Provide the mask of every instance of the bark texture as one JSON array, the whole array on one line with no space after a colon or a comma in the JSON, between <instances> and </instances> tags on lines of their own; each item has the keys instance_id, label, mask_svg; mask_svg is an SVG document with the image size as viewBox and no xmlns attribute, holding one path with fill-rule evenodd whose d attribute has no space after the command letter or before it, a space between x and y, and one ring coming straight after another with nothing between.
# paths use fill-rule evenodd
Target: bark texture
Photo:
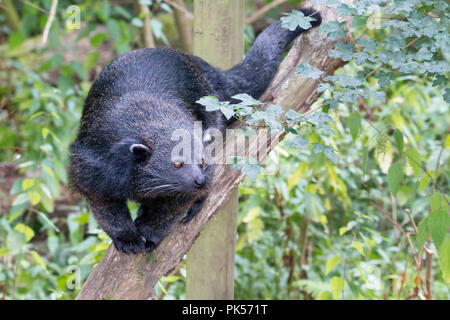
<instances>
[{"instance_id":1,"label":"bark texture","mask_svg":"<svg viewBox=\"0 0 450 320\"><path fill-rule=\"evenodd\" d=\"M85 283L77 299L155 299L154 287L160 278L176 267L193 244L206 222L214 217L220 208L228 201L229 197L243 179L243 175L239 171L229 170L225 167L217 167L214 186L201 213L187 225L177 225L152 254L129 255L116 251L114 246L110 246L101 261L94 269ZM260 100L276 104L287 110L291 109L306 112L319 95L316 91L319 81L302 77L296 73L295 67L303 62L307 62L329 75L344 64L341 60L328 57L328 52L333 48L336 41L332 41L312 30L296 39L291 49L279 68L278 72L272 83ZM281 141L283 134L272 135L267 147L254 142L259 138L255 136L251 140L248 150L249 154L266 154L275 147L276 141ZM315 8L320 11L323 19L323 24L333 21L339 20L333 9L323 6L313 5L307 0L305 6ZM243 125L238 122L237 127Z\"/></svg>"}]
</instances>

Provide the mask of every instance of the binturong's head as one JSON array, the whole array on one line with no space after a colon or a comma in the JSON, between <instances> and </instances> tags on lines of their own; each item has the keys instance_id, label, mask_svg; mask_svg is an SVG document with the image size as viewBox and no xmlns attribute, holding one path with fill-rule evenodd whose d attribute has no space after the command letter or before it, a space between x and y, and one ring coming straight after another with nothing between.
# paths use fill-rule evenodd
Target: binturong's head
<instances>
[{"instance_id":1,"label":"binturong's head","mask_svg":"<svg viewBox=\"0 0 450 320\"><path fill-rule=\"evenodd\" d=\"M142 141L135 141L129 144L129 152L133 162L134 166L131 171L131 176L133 195L137 200L142 200L156 197L175 196L179 195L184 196L193 196L204 194L208 188L213 176L213 166L206 163L203 154L203 145L201 137L197 137L188 130L185 130L185 133L180 140L174 140L174 135L163 135L160 139L150 142Z\"/></svg>"},{"instance_id":2,"label":"binturong's head","mask_svg":"<svg viewBox=\"0 0 450 320\"><path fill-rule=\"evenodd\" d=\"M137 200L143 200L158 197L183 196L189 198L205 194L211 182L214 173L213 164L205 162L204 151L204 144L201 124L197 127L193 122L189 125L186 123L177 128L173 128L173 122L166 122L147 128L140 139L127 140L128 155L131 159L132 167L130 171L131 196ZM176 125L180 125L179 120Z\"/></svg>"},{"instance_id":3,"label":"binturong's head","mask_svg":"<svg viewBox=\"0 0 450 320\"><path fill-rule=\"evenodd\" d=\"M71 145L71 185L82 194L90 196L94 193L97 198L120 199L127 198L139 201L159 197L177 197L182 196L187 199L205 195L214 175L214 168L204 155L203 128L195 120L192 114L177 100L149 97L142 93L131 92L107 103L98 104L90 109L84 111L80 131L76 141Z\"/></svg>"}]
</instances>

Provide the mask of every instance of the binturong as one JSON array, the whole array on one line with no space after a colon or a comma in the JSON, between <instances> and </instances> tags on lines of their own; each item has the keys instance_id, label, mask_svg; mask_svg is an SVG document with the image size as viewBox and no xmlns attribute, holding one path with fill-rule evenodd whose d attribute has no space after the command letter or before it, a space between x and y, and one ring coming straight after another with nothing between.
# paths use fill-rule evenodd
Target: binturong
<instances>
[{"instance_id":1,"label":"binturong","mask_svg":"<svg viewBox=\"0 0 450 320\"><path fill-rule=\"evenodd\" d=\"M210 127L223 131L229 123L220 111L206 112L203 106L195 102L202 97L212 95L223 101L239 93L246 93L258 99L269 85L276 72L285 49L297 36L306 31L299 27L294 31L283 29L280 20L267 28L259 35L243 61L227 71L217 69L201 59L169 48L139 49L123 54L108 65L94 82L85 101L78 135L70 149L70 180L72 188L82 194L87 200L96 219L101 227L111 238L117 249L126 253L152 252L175 224L189 222L201 209L213 181L214 163L205 163L204 149L210 141L202 136ZM173 153L179 141L173 139L173 131L182 129L191 136L192 148L187 148L190 152ZM128 199L139 202L138 217L133 221L127 206ZM310 23L315 27L321 23L320 14L310 9L301 9L305 16L311 16L316 19ZM196 121L201 121L200 135L193 134Z\"/></svg>"}]
</instances>

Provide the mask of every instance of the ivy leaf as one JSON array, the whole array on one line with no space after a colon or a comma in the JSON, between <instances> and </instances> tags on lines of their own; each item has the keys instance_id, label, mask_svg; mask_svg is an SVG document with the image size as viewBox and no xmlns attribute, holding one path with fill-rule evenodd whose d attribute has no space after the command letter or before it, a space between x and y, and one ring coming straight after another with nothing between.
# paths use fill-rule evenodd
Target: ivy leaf
<instances>
[{"instance_id":1,"label":"ivy leaf","mask_svg":"<svg viewBox=\"0 0 450 320\"><path fill-rule=\"evenodd\" d=\"M241 157L235 157L234 162L231 166L233 169L237 170L241 170L242 173L250 178L251 180L256 181L256 180L258 176L262 171L260 164L255 159L251 158L246 159Z\"/></svg>"},{"instance_id":2,"label":"ivy leaf","mask_svg":"<svg viewBox=\"0 0 450 320\"><path fill-rule=\"evenodd\" d=\"M398 191L400 187L403 177L404 172L403 171L403 164L400 162L396 162L389 167L387 180L389 188L393 195L395 195Z\"/></svg>"},{"instance_id":3,"label":"ivy leaf","mask_svg":"<svg viewBox=\"0 0 450 320\"><path fill-rule=\"evenodd\" d=\"M282 28L287 29L294 32L299 25L301 28L306 30L311 28L312 26L310 22L312 21L316 21L316 19L312 17L308 17L303 14L303 12L296 10L292 10L292 12L284 15L288 15L286 17L282 17L281 20L282 21L281 26Z\"/></svg>"},{"instance_id":4,"label":"ivy leaf","mask_svg":"<svg viewBox=\"0 0 450 320\"><path fill-rule=\"evenodd\" d=\"M346 43L342 42L339 42L335 44L335 49L330 50L329 55L330 57L343 59L341 60L345 61L349 61L353 59L354 47L352 43L350 42Z\"/></svg>"},{"instance_id":5,"label":"ivy leaf","mask_svg":"<svg viewBox=\"0 0 450 320\"><path fill-rule=\"evenodd\" d=\"M203 97L196 101L196 103L203 105L205 107L205 111L210 111L208 112L220 110L224 115L227 119L229 119L233 116L235 115L234 106L235 105L230 105L229 101L221 102L215 97L213 96L205 96L207 97Z\"/></svg>"},{"instance_id":6,"label":"ivy leaf","mask_svg":"<svg viewBox=\"0 0 450 320\"><path fill-rule=\"evenodd\" d=\"M285 142L286 146L289 147L293 147L299 149L304 149L309 145L309 141L300 136L298 136L294 138Z\"/></svg>"},{"instance_id":7,"label":"ivy leaf","mask_svg":"<svg viewBox=\"0 0 450 320\"><path fill-rule=\"evenodd\" d=\"M272 105L267 108L267 110L258 110L247 119L247 123L250 124L254 124L259 122L263 122L270 127L271 130L276 131L280 131L282 130L282 126L280 122L277 118L278 117L283 113L283 111L280 106Z\"/></svg>"},{"instance_id":8,"label":"ivy leaf","mask_svg":"<svg viewBox=\"0 0 450 320\"><path fill-rule=\"evenodd\" d=\"M318 153L323 152L326 157L334 163L338 162L338 158L333 148L329 146L325 146L321 144L317 143L313 143L314 146L312 151L314 152L312 153Z\"/></svg>"},{"instance_id":9,"label":"ivy leaf","mask_svg":"<svg viewBox=\"0 0 450 320\"><path fill-rule=\"evenodd\" d=\"M377 47L377 43L374 39L370 38L366 39L361 39L357 41L357 44L365 48L362 50L365 52L371 52L375 51Z\"/></svg>"},{"instance_id":10,"label":"ivy leaf","mask_svg":"<svg viewBox=\"0 0 450 320\"><path fill-rule=\"evenodd\" d=\"M297 67L296 69L299 74L305 77L308 77L314 79L318 79L324 72L318 69L306 62L304 62L298 66Z\"/></svg>"},{"instance_id":11,"label":"ivy leaf","mask_svg":"<svg viewBox=\"0 0 450 320\"><path fill-rule=\"evenodd\" d=\"M447 77L445 75L441 74L436 74L432 84L433 87L443 85L447 85L448 81Z\"/></svg>"},{"instance_id":12,"label":"ivy leaf","mask_svg":"<svg viewBox=\"0 0 450 320\"><path fill-rule=\"evenodd\" d=\"M450 88L446 88L444 94L443 93L443 98L445 102L450 103Z\"/></svg>"},{"instance_id":13,"label":"ivy leaf","mask_svg":"<svg viewBox=\"0 0 450 320\"><path fill-rule=\"evenodd\" d=\"M328 76L324 78L324 81L330 81L335 83L342 87L358 87L362 85L362 83L361 79L347 75L338 75L334 76Z\"/></svg>"},{"instance_id":14,"label":"ivy leaf","mask_svg":"<svg viewBox=\"0 0 450 320\"><path fill-rule=\"evenodd\" d=\"M332 21L326 24L322 24L318 29L318 33L321 34L326 34L328 39L332 40L336 40L338 39L346 36L346 32L344 28L346 23L347 22L343 22L339 23L338 21Z\"/></svg>"},{"instance_id":15,"label":"ivy leaf","mask_svg":"<svg viewBox=\"0 0 450 320\"><path fill-rule=\"evenodd\" d=\"M241 93L233 96L231 98L238 100L242 100L240 104L247 106L262 105L260 104L264 104L258 100L255 99L249 95L245 93Z\"/></svg>"}]
</instances>

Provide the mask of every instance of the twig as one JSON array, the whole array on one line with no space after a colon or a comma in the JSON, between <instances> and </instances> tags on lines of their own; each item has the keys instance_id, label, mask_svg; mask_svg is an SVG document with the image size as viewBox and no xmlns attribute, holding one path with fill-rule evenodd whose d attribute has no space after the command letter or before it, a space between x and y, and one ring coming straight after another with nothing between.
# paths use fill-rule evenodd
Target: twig
<instances>
[{"instance_id":1,"label":"twig","mask_svg":"<svg viewBox=\"0 0 450 320\"><path fill-rule=\"evenodd\" d=\"M174 10L174 14L175 22L182 45L183 50L188 53L193 53L193 29L192 24L188 17L185 13L186 9L185 4L183 0L174 0L173 2L178 5Z\"/></svg>"},{"instance_id":2,"label":"twig","mask_svg":"<svg viewBox=\"0 0 450 320\"><path fill-rule=\"evenodd\" d=\"M53 0L52 3L49 15L49 17L45 26L43 34L42 42L44 45L47 41L49 32L53 21L55 17L56 7L57 9L58 0Z\"/></svg>"},{"instance_id":3,"label":"twig","mask_svg":"<svg viewBox=\"0 0 450 320\"><path fill-rule=\"evenodd\" d=\"M165 2L172 7L184 13L188 19L192 20L194 17L192 13L185 7L179 4L174 1L170 0L164 0L164 2Z\"/></svg>"},{"instance_id":4,"label":"twig","mask_svg":"<svg viewBox=\"0 0 450 320\"><path fill-rule=\"evenodd\" d=\"M431 274L432 264L432 259L433 251L430 250L424 246L424 249L426 253L427 257L427 263L426 282L426 297L429 301L430 300L432 299L431 290L431 280L432 272Z\"/></svg>"},{"instance_id":5,"label":"twig","mask_svg":"<svg viewBox=\"0 0 450 320\"><path fill-rule=\"evenodd\" d=\"M260 9L259 10L254 12L251 16L246 19L246 24L252 24L257 21L264 16L267 12L276 7L286 2L288 0L276 0L264 6Z\"/></svg>"},{"instance_id":6,"label":"twig","mask_svg":"<svg viewBox=\"0 0 450 320\"><path fill-rule=\"evenodd\" d=\"M38 6L37 5L26 0L19 0L22 2L42 12L48 15L49 13L48 11Z\"/></svg>"},{"instance_id":7,"label":"twig","mask_svg":"<svg viewBox=\"0 0 450 320\"><path fill-rule=\"evenodd\" d=\"M152 31L151 22L151 18L150 20L151 14L150 9L145 5L140 4L139 0L135 0L135 7L139 12L139 13L144 15L144 25L142 31L142 35L141 33L143 43L145 48L153 48L155 47L155 43Z\"/></svg>"}]
</instances>

